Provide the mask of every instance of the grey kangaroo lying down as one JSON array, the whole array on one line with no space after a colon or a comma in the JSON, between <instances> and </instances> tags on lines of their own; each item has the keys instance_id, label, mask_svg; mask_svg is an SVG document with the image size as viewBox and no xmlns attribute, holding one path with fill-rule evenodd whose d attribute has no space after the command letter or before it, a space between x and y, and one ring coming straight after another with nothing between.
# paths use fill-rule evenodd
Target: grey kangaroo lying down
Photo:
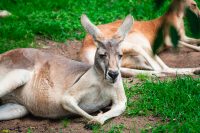
<instances>
[{"instance_id":1,"label":"grey kangaroo lying down","mask_svg":"<svg viewBox=\"0 0 200 133\"><path fill-rule=\"evenodd\" d=\"M131 28L133 21L133 17L128 16L118 30L115 35L109 39L97 42L97 50L95 56L95 62L93 66L91 66L56 55L45 53L35 49L18 49L12 50L0 55L0 99L4 102L0 107L0 121L20 118L30 113L35 116L49 118L56 118L76 114L86 118L91 122L103 124L107 119L118 116L123 113L126 107L126 98L122 82L120 71L120 65L122 54L120 47L121 43ZM103 36L98 28L91 23L87 17L84 14L81 18L82 26L93 36L95 40ZM109 105L111 102L112 104L110 110L104 113L100 113L96 117L89 114L95 112Z\"/></svg>"}]
</instances>

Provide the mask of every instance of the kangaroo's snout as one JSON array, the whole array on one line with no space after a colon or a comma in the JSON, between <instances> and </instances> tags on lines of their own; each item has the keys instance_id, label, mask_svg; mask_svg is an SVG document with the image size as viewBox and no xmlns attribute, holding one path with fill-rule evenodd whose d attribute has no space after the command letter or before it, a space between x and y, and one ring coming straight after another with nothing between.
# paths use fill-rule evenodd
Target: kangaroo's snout
<instances>
[{"instance_id":1,"label":"kangaroo's snout","mask_svg":"<svg viewBox=\"0 0 200 133\"><path fill-rule=\"evenodd\" d=\"M116 80L119 74L119 72L117 71L108 71L108 74L110 78L114 81Z\"/></svg>"}]
</instances>

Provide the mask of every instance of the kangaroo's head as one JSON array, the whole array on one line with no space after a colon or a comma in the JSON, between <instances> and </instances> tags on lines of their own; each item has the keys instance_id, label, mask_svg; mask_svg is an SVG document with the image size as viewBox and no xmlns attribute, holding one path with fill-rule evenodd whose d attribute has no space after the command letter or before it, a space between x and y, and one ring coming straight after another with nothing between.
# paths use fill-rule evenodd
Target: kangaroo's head
<instances>
[{"instance_id":1,"label":"kangaroo's head","mask_svg":"<svg viewBox=\"0 0 200 133\"><path fill-rule=\"evenodd\" d=\"M186 8L188 8L195 14L199 17L200 17L200 11L198 7L196 2L193 0L184 0L186 5Z\"/></svg>"},{"instance_id":2,"label":"kangaroo's head","mask_svg":"<svg viewBox=\"0 0 200 133\"><path fill-rule=\"evenodd\" d=\"M107 80L112 83L115 83L120 75L120 68L122 55L122 51L120 47L121 43L130 30L132 26L133 22L133 17L130 15L127 16L122 24L118 29L116 33L111 37L108 37L103 34L98 27L97 27L93 24L91 22L86 15L82 15L81 18L81 22L86 31L90 34L91 34L94 40L97 47L96 53L95 56L94 65L97 71L101 73L104 77Z\"/></svg>"}]
</instances>

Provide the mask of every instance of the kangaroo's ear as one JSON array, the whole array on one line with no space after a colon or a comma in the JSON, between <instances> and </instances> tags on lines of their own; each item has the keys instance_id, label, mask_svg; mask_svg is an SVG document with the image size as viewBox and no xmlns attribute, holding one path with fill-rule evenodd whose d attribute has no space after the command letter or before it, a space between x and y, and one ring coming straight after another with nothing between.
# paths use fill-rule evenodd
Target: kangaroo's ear
<instances>
[{"instance_id":1,"label":"kangaroo's ear","mask_svg":"<svg viewBox=\"0 0 200 133\"><path fill-rule=\"evenodd\" d=\"M93 24L85 14L84 13L81 17L81 23L84 28L88 33L92 35L95 40L97 40L102 37L102 34L99 28Z\"/></svg>"},{"instance_id":2,"label":"kangaroo's ear","mask_svg":"<svg viewBox=\"0 0 200 133\"><path fill-rule=\"evenodd\" d=\"M128 15L124 20L122 24L118 29L115 35L115 37L116 37L121 40L123 40L131 29L132 26L134 21L133 17L130 15Z\"/></svg>"}]
</instances>

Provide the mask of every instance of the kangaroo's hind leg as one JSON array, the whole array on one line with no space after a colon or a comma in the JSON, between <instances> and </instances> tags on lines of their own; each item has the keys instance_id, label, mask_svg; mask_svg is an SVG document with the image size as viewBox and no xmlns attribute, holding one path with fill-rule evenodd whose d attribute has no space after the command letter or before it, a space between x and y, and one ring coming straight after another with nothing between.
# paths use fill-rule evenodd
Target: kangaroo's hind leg
<instances>
[{"instance_id":1,"label":"kangaroo's hind leg","mask_svg":"<svg viewBox=\"0 0 200 133\"><path fill-rule=\"evenodd\" d=\"M9 103L5 104L1 106L0 107L0 121L5 120L9 120L17 118L20 118L26 115L27 113L28 115L28 110L23 106L19 104L13 103Z\"/></svg>"},{"instance_id":2,"label":"kangaroo's hind leg","mask_svg":"<svg viewBox=\"0 0 200 133\"><path fill-rule=\"evenodd\" d=\"M189 48L197 51L200 51L200 46L195 46L191 44L186 43L181 41L179 41L180 46L181 45Z\"/></svg>"},{"instance_id":3,"label":"kangaroo's hind leg","mask_svg":"<svg viewBox=\"0 0 200 133\"><path fill-rule=\"evenodd\" d=\"M11 92L16 89L16 88L21 86L25 84L31 79L32 74L33 73L27 70L21 69L15 69L11 71L6 74L4 78L0 81L0 98Z\"/></svg>"}]
</instances>

